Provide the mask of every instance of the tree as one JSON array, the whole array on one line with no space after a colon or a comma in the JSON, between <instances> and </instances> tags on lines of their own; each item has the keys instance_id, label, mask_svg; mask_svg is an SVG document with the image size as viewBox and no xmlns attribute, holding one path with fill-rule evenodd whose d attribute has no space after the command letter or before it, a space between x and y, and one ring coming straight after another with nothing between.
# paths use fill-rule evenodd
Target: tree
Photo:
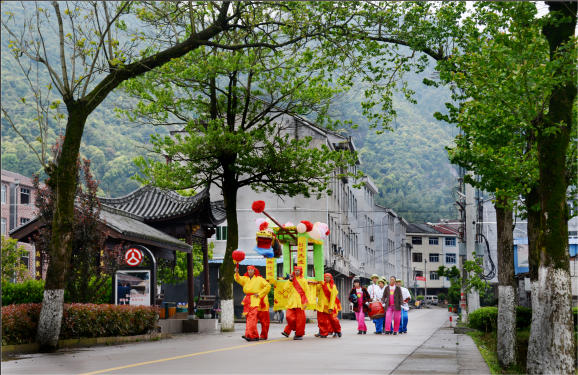
<instances>
[{"instance_id":1,"label":"tree","mask_svg":"<svg viewBox=\"0 0 578 375\"><path fill-rule=\"evenodd\" d=\"M2 276L1 283L3 285L12 281L13 280L21 281L27 278L27 268L21 261L21 257L28 257L28 253L25 247L17 244L18 241L2 234L1 237L1 247L2 255L1 253Z\"/></svg>"},{"instance_id":2,"label":"tree","mask_svg":"<svg viewBox=\"0 0 578 375\"><path fill-rule=\"evenodd\" d=\"M17 22L15 13L2 14L2 27L9 37L12 56L18 62L32 89L40 135L36 141L27 140L47 175L57 203L52 224L52 246L42 308L36 337L42 351L56 350L58 344L67 272L72 251L72 238L76 181L77 159L85 124L90 115L120 83L154 69L203 45L234 50L259 46L274 48L306 39L324 28L324 18L302 18L306 4L237 2L232 5L228 2L188 2L184 3L128 2L88 2L66 3L66 10L61 11L61 3L54 1L51 8L43 8L43 3L21 3L25 22ZM58 159L48 161L48 117L52 116L66 123L64 143ZM236 29L244 30L246 36L254 36L255 43L249 44L241 40L235 45L223 46L210 41L214 36ZM59 50L48 50L44 41L55 37L59 42ZM271 32L284 28L287 36L281 40L270 38ZM48 76L51 82L45 89L38 85L40 74ZM2 108L3 116L17 129L6 109ZM138 26L130 29L125 21L129 19L137 21ZM150 54L151 49L158 52Z\"/></svg>"},{"instance_id":3,"label":"tree","mask_svg":"<svg viewBox=\"0 0 578 375\"><path fill-rule=\"evenodd\" d=\"M72 238L72 251L71 258L68 263L70 269L66 276L66 290L67 298L70 302L81 303L98 303L111 289L111 278L123 263L123 248L121 244L111 248L105 245L107 234L101 230L106 223L100 219L101 204L97 197L98 182L93 179L90 169L91 161L85 158L82 162L78 160L76 179L77 183L76 202L74 210ZM49 183L45 187L40 186L39 175L33 177L33 185L37 192L35 203L39 219L44 225L34 237L33 242L38 250L50 255L53 251L52 244L52 222L56 205L54 192ZM63 138L52 148L53 156L57 158L60 151Z\"/></svg>"},{"instance_id":4,"label":"tree","mask_svg":"<svg viewBox=\"0 0 578 375\"><path fill-rule=\"evenodd\" d=\"M249 186L256 191L270 191L279 195L317 197L328 187L333 171L337 168L346 168L355 162L355 155L328 148L324 142L312 143L312 137L301 135L300 127L308 121L298 116L316 115L316 126L331 129L334 124L327 115L328 102L340 90L331 86L329 81L317 68L321 63L308 46L295 44L283 49L275 50L260 48L243 51L220 52L211 48L200 48L147 74L124 83L121 87L125 95L138 101L118 109L135 122L151 122L156 125L179 125L184 128L173 137L151 135L151 153L157 157L136 159L135 164L140 167L142 176L135 176L141 182L171 189L200 189L214 184L220 189L224 198L228 230L227 248L221 269L219 283L223 318L222 331L234 329L225 322L233 322L232 291L234 268L232 253L238 246L237 192L241 187ZM236 44L241 35L231 33L219 36L215 40L222 44ZM195 60L207 63L194 65Z\"/></svg>"},{"instance_id":5,"label":"tree","mask_svg":"<svg viewBox=\"0 0 578 375\"><path fill-rule=\"evenodd\" d=\"M187 266L187 254L183 252L177 252L176 256L177 256L174 267L166 267L163 263L157 264L157 279L159 284L174 284L181 283L187 280L188 269ZM203 271L203 255L201 246L195 243L193 246L193 261L194 266L193 275L196 277L200 275ZM208 245L208 260L212 259L213 255L214 243L210 242Z\"/></svg>"},{"instance_id":6,"label":"tree","mask_svg":"<svg viewBox=\"0 0 578 375\"><path fill-rule=\"evenodd\" d=\"M540 35L540 29L557 22L552 19L535 19L535 5L527 3L480 4L474 16L486 26L482 37L473 32L463 50L458 52L449 60L437 63L442 81L453 84L463 91L453 97L463 102L458 108L449 104L450 116L438 115L438 119L446 119L460 125L464 134L456 139L456 147L449 149L450 160L481 175L481 181L467 180L473 185L488 191L496 191L496 206L498 226L498 265L500 292L498 323L501 334L498 338L498 357L501 365L507 367L515 362L515 280L513 260L512 225L512 210L521 195L526 195L524 208L528 219L531 275L534 281L539 276L537 270L543 254L538 254L540 246L537 233L552 233L546 220L538 226L535 209L541 199L540 213L544 212L544 196L539 197L544 185L544 151L553 152L551 147L540 149L539 134L553 132L555 127L546 126L546 120L552 113L551 103L564 85L575 76L575 56L566 48L560 48L554 58L548 55L548 41ZM545 287L534 288L533 306L533 322L527 366L533 372L566 372L570 367L550 367L551 347L545 348L539 332L544 332L543 324L550 324L543 314L552 307L551 296L563 293L544 295ZM575 175L575 149L565 145L563 159L558 155L557 166L564 171L561 185L556 188L564 191L564 204L571 176ZM565 349L554 354L557 363L569 363L560 355ZM561 126L570 134L572 120ZM560 346L569 345L573 348L573 342L567 341ZM552 158L545 169L551 170ZM547 302L539 296L543 294Z\"/></svg>"}]
</instances>

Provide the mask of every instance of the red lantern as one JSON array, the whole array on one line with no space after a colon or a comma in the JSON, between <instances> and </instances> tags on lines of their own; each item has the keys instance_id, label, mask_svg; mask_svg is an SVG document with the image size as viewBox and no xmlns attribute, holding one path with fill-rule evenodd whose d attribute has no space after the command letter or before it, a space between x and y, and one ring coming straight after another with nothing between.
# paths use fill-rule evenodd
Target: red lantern
<instances>
[{"instance_id":1,"label":"red lantern","mask_svg":"<svg viewBox=\"0 0 578 375\"><path fill-rule=\"evenodd\" d=\"M304 220L300 222L306 225L306 232L310 232L313 228L313 224L309 221Z\"/></svg>"},{"instance_id":2,"label":"red lantern","mask_svg":"<svg viewBox=\"0 0 578 375\"><path fill-rule=\"evenodd\" d=\"M261 200L256 200L258 201L254 201L252 205L252 210L258 214L263 212L265 208L265 202Z\"/></svg>"},{"instance_id":3,"label":"red lantern","mask_svg":"<svg viewBox=\"0 0 578 375\"><path fill-rule=\"evenodd\" d=\"M245 259L245 254L244 252L239 250L235 250L234 252L233 250L232 257L236 265L237 270L239 266L239 263Z\"/></svg>"}]
</instances>

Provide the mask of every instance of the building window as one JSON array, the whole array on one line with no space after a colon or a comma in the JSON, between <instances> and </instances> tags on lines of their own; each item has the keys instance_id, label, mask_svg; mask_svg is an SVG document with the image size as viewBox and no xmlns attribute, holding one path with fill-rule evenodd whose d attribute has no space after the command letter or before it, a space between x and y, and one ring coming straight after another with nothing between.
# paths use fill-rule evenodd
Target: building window
<instances>
[{"instance_id":1,"label":"building window","mask_svg":"<svg viewBox=\"0 0 578 375\"><path fill-rule=\"evenodd\" d=\"M30 221L30 219L26 218L20 218L20 225L22 225Z\"/></svg>"},{"instance_id":2,"label":"building window","mask_svg":"<svg viewBox=\"0 0 578 375\"><path fill-rule=\"evenodd\" d=\"M24 205L29 205L30 203L30 191L29 189L21 188L20 191L20 203Z\"/></svg>"},{"instance_id":3,"label":"building window","mask_svg":"<svg viewBox=\"0 0 578 375\"><path fill-rule=\"evenodd\" d=\"M25 266L26 270L29 270L29 256L27 252L24 256L20 258L21 264Z\"/></svg>"},{"instance_id":4,"label":"building window","mask_svg":"<svg viewBox=\"0 0 578 375\"><path fill-rule=\"evenodd\" d=\"M415 262L422 262L422 253L412 253L412 261Z\"/></svg>"},{"instance_id":5,"label":"building window","mask_svg":"<svg viewBox=\"0 0 578 375\"><path fill-rule=\"evenodd\" d=\"M438 237L430 237L429 240L429 245L437 245L439 244L439 240Z\"/></svg>"},{"instance_id":6,"label":"building window","mask_svg":"<svg viewBox=\"0 0 578 375\"><path fill-rule=\"evenodd\" d=\"M430 280L439 280L439 276L436 271L430 271Z\"/></svg>"},{"instance_id":7,"label":"building window","mask_svg":"<svg viewBox=\"0 0 578 375\"><path fill-rule=\"evenodd\" d=\"M445 245L448 246L456 246L456 238L454 237L446 237L445 240Z\"/></svg>"},{"instance_id":8,"label":"building window","mask_svg":"<svg viewBox=\"0 0 578 375\"><path fill-rule=\"evenodd\" d=\"M456 254L454 253L447 253L446 256L446 263L451 263L455 264L456 262Z\"/></svg>"},{"instance_id":9,"label":"building window","mask_svg":"<svg viewBox=\"0 0 578 375\"><path fill-rule=\"evenodd\" d=\"M432 262L439 262L439 254L434 254L430 253L429 256L429 261Z\"/></svg>"},{"instance_id":10,"label":"building window","mask_svg":"<svg viewBox=\"0 0 578 375\"><path fill-rule=\"evenodd\" d=\"M423 271L413 271L415 272L415 276L418 277L423 277Z\"/></svg>"},{"instance_id":11,"label":"building window","mask_svg":"<svg viewBox=\"0 0 578 375\"><path fill-rule=\"evenodd\" d=\"M2 185L1 188L1 203L6 203L6 193L7 189L6 185Z\"/></svg>"},{"instance_id":12,"label":"building window","mask_svg":"<svg viewBox=\"0 0 578 375\"><path fill-rule=\"evenodd\" d=\"M3 218L1 220L1 233L2 235L6 235L6 220L7 219Z\"/></svg>"},{"instance_id":13,"label":"building window","mask_svg":"<svg viewBox=\"0 0 578 375\"><path fill-rule=\"evenodd\" d=\"M415 245L422 245L422 237L412 237L412 244Z\"/></svg>"},{"instance_id":14,"label":"building window","mask_svg":"<svg viewBox=\"0 0 578 375\"><path fill-rule=\"evenodd\" d=\"M216 240L227 240L227 226L218 226L216 230Z\"/></svg>"}]
</instances>

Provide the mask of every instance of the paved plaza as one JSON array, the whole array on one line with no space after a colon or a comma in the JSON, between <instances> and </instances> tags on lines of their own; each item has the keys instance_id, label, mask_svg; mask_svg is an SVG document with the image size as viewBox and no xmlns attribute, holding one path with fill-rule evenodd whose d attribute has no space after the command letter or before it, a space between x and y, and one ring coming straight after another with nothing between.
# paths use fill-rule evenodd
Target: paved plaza
<instances>
[{"instance_id":1,"label":"paved plaza","mask_svg":"<svg viewBox=\"0 0 578 375\"><path fill-rule=\"evenodd\" d=\"M307 324L305 340L301 341L286 338L280 334L284 326L280 324L271 324L269 340L253 343L249 343L241 339L245 324L236 324L236 332L227 334L185 334L175 335L169 340L88 348L81 350L63 350L54 354L38 354L15 357L3 357L2 374L218 374L360 374L413 374L417 373L440 374L490 374L489 369L469 336L455 334L449 327L449 313L445 309L435 308L409 311L408 335L374 335L372 322L367 322L369 330L367 335L357 335L357 321L342 320L343 337L322 339L313 336L317 331L317 324Z\"/></svg>"}]
</instances>

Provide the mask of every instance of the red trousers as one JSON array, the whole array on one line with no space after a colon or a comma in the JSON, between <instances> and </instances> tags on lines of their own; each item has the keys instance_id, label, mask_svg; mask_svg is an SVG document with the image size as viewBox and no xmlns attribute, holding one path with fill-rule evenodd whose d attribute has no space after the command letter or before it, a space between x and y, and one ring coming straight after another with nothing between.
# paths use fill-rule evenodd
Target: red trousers
<instances>
[{"instance_id":1,"label":"red trousers","mask_svg":"<svg viewBox=\"0 0 578 375\"><path fill-rule=\"evenodd\" d=\"M260 338L263 339L267 339L268 337L268 333L270 325L270 316L269 311L258 311L257 317L259 321L261 324L261 333Z\"/></svg>"},{"instance_id":2,"label":"red trousers","mask_svg":"<svg viewBox=\"0 0 578 375\"><path fill-rule=\"evenodd\" d=\"M286 318L288 323L284 330L285 333L289 334L294 330L296 336L304 336L305 332L305 327L306 321L305 310L298 308L293 309L287 309Z\"/></svg>"},{"instance_id":3,"label":"red trousers","mask_svg":"<svg viewBox=\"0 0 578 375\"><path fill-rule=\"evenodd\" d=\"M341 327L336 315L332 313L325 313L318 311L317 314L319 328L321 336L326 336L330 333L337 333L341 332Z\"/></svg>"},{"instance_id":4,"label":"red trousers","mask_svg":"<svg viewBox=\"0 0 578 375\"><path fill-rule=\"evenodd\" d=\"M257 327L258 311L258 307L248 307L244 306L247 312L246 317L246 325L245 336L250 339L259 338L259 333Z\"/></svg>"}]
</instances>

